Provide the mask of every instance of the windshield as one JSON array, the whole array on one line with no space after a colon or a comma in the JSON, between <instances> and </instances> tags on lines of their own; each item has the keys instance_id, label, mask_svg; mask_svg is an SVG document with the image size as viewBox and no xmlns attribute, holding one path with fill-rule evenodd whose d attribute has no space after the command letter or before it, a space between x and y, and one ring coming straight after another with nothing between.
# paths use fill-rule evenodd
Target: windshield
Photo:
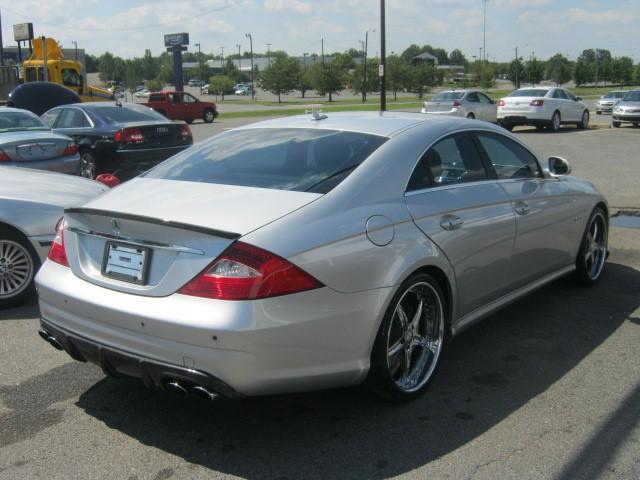
<instances>
[{"instance_id":1,"label":"windshield","mask_svg":"<svg viewBox=\"0 0 640 480\"><path fill-rule=\"evenodd\" d=\"M631 91L626 94L623 99L624 102L639 102L640 100L640 90L635 90L637 91Z\"/></svg>"},{"instance_id":2,"label":"windshield","mask_svg":"<svg viewBox=\"0 0 640 480\"><path fill-rule=\"evenodd\" d=\"M442 92L432 97L430 101L435 102L451 101L458 100L462 98L464 94L464 92Z\"/></svg>"},{"instance_id":3,"label":"windshield","mask_svg":"<svg viewBox=\"0 0 640 480\"><path fill-rule=\"evenodd\" d=\"M0 112L0 132L19 131L47 131L51 129L38 117L29 113L17 112Z\"/></svg>"},{"instance_id":4,"label":"windshield","mask_svg":"<svg viewBox=\"0 0 640 480\"><path fill-rule=\"evenodd\" d=\"M616 98L622 98L625 96L626 92L609 92L611 93L607 93L604 97L605 99Z\"/></svg>"},{"instance_id":5,"label":"windshield","mask_svg":"<svg viewBox=\"0 0 640 480\"><path fill-rule=\"evenodd\" d=\"M155 121L166 121L166 118L149 108L139 105L128 104L121 107L112 104L103 106L84 106L88 111L110 124L118 124L132 122Z\"/></svg>"},{"instance_id":6,"label":"windshield","mask_svg":"<svg viewBox=\"0 0 640 480\"><path fill-rule=\"evenodd\" d=\"M387 138L366 134L325 130L297 129L265 129L235 130L216 137L199 147L192 148L163 163L144 176L153 178L287 190L321 193L326 193L335 187L379 147L385 142Z\"/></svg>"},{"instance_id":7,"label":"windshield","mask_svg":"<svg viewBox=\"0 0 640 480\"><path fill-rule=\"evenodd\" d=\"M523 90L517 90L508 95L508 97L544 97L548 92L548 90L542 89L527 89Z\"/></svg>"}]
</instances>

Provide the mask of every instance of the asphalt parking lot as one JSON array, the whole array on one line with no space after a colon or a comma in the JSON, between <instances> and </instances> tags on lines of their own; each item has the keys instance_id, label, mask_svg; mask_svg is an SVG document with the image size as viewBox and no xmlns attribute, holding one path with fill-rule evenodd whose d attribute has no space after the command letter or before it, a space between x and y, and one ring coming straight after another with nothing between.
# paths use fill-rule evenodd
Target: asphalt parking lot
<instances>
[{"instance_id":1,"label":"asphalt parking lot","mask_svg":"<svg viewBox=\"0 0 640 480\"><path fill-rule=\"evenodd\" d=\"M613 228L610 234L611 255L602 282L590 289L579 288L566 278L552 284L496 314L455 340L450 346L440 370L426 395L409 405L388 405L358 388L293 395L207 403L196 399L182 400L145 389L138 381L107 378L97 367L72 361L37 337L38 311L35 301L17 309L0 311L0 479L66 478L99 479L242 478L255 479L404 478L463 479L640 479L640 229ZM557 134L519 128L515 133L542 155L558 154L571 160L575 174L591 180L607 196L613 209L640 209L638 149L640 130L631 128L578 130L568 127ZM196 141L252 120L224 120L192 126Z\"/></svg>"}]
</instances>

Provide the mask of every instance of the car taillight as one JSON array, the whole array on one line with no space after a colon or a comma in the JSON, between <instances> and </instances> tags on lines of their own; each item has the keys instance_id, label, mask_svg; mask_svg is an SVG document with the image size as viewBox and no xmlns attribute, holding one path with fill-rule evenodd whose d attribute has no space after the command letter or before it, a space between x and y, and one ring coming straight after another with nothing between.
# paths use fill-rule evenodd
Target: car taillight
<instances>
[{"instance_id":1,"label":"car taillight","mask_svg":"<svg viewBox=\"0 0 640 480\"><path fill-rule=\"evenodd\" d=\"M181 132L182 140L184 141L188 140L192 137L192 133L188 125L184 124L181 127Z\"/></svg>"},{"instance_id":2,"label":"car taillight","mask_svg":"<svg viewBox=\"0 0 640 480\"><path fill-rule=\"evenodd\" d=\"M125 143L141 143L145 141L144 136L139 128L125 128L115 133L114 138L114 142Z\"/></svg>"},{"instance_id":3,"label":"car taillight","mask_svg":"<svg viewBox=\"0 0 640 480\"><path fill-rule=\"evenodd\" d=\"M460 107L462 106L461 102L460 102L456 100L456 101L453 102L453 107Z\"/></svg>"},{"instance_id":4,"label":"car taillight","mask_svg":"<svg viewBox=\"0 0 640 480\"><path fill-rule=\"evenodd\" d=\"M530 106L537 107L543 106L544 100L540 99L537 99L530 102Z\"/></svg>"},{"instance_id":5,"label":"car taillight","mask_svg":"<svg viewBox=\"0 0 640 480\"><path fill-rule=\"evenodd\" d=\"M324 286L318 280L283 258L254 246L241 242L235 242L229 247L209 266L201 273L177 292L182 294L221 300L250 300L285 295L318 288Z\"/></svg>"},{"instance_id":6,"label":"car taillight","mask_svg":"<svg viewBox=\"0 0 640 480\"><path fill-rule=\"evenodd\" d=\"M0 150L0 162L7 161L11 161L10 157L4 152L5 151Z\"/></svg>"},{"instance_id":7,"label":"car taillight","mask_svg":"<svg viewBox=\"0 0 640 480\"><path fill-rule=\"evenodd\" d=\"M498 103L499 108L500 107L504 107L506 104L506 103L504 99L500 99Z\"/></svg>"},{"instance_id":8,"label":"car taillight","mask_svg":"<svg viewBox=\"0 0 640 480\"><path fill-rule=\"evenodd\" d=\"M56 235L48 253L48 259L59 264L64 266L69 267L68 259L67 258L64 243L64 232L65 222L63 216L58 222L56 226Z\"/></svg>"},{"instance_id":9,"label":"car taillight","mask_svg":"<svg viewBox=\"0 0 640 480\"><path fill-rule=\"evenodd\" d=\"M65 156L74 155L78 153L78 148L76 144L74 143L69 143L63 152L62 156Z\"/></svg>"}]
</instances>

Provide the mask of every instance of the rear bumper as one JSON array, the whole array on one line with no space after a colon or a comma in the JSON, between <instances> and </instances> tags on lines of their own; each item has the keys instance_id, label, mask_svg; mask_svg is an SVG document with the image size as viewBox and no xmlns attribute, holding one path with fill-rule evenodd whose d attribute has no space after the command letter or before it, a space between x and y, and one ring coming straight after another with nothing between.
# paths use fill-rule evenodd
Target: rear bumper
<instances>
[{"instance_id":1,"label":"rear bumper","mask_svg":"<svg viewBox=\"0 0 640 480\"><path fill-rule=\"evenodd\" d=\"M640 113L627 114L615 113L614 113L612 117L613 122L614 121L620 122L639 123L640 121Z\"/></svg>"},{"instance_id":2,"label":"rear bumper","mask_svg":"<svg viewBox=\"0 0 640 480\"><path fill-rule=\"evenodd\" d=\"M45 323L65 334L108 350L156 363L199 371L216 378L241 395L261 395L337 387L357 384L364 380L368 372L371 350L383 309L391 290L387 288L349 294L339 293L326 287L296 294L254 301L240 302L212 300L174 294L164 297L147 297L109 290L78 278L67 268L46 260L35 279L39 295L40 311ZM84 357L91 362L97 355L89 351ZM136 369L129 375L143 378ZM115 369L116 373L128 374L129 370Z\"/></svg>"},{"instance_id":3,"label":"rear bumper","mask_svg":"<svg viewBox=\"0 0 640 480\"><path fill-rule=\"evenodd\" d=\"M77 174L79 169L80 156L77 154L52 159L37 161L13 162L3 162L2 165L16 167L38 169L67 174Z\"/></svg>"},{"instance_id":4,"label":"rear bumper","mask_svg":"<svg viewBox=\"0 0 640 480\"><path fill-rule=\"evenodd\" d=\"M518 114L498 114L497 121L501 124L516 126L519 125L545 126L550 123L550 119L540 116L534 116Z\"/></svg>"}]
</instances>

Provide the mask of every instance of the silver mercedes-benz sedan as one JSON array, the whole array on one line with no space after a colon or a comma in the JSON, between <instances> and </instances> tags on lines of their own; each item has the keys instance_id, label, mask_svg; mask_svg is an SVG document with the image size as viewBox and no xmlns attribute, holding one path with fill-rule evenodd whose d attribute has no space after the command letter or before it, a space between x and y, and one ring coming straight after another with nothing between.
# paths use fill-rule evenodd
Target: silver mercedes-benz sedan
<instances>
[{"instance_id":1,"label":"silver mercedes-benz sedan","mask_svg":"<svg viewBox=\"0 0 640 480\"><path fill-rule=\"evenodd\" d=\"M640 123L640 90L632 90L627 92L621 101L614 106L612 117L611 126L616 128L621 126L624 123L631 124L636 128Z\"/></svg>"},{"instance_id":2,"label":"silver mercedes-benz sedan","mask_svg":"<svg viewBox=\"0 0 640 480\"><path fill-rule=\"evenodd\" d=\"M0 107L0 165L5 166L22 167L47 170L70 174L78 174L80 159L77 146L70 137L54 133L38 116L26 110L7 107Z\"/></svg>"},{"instance_id":3,"label":"silver mercedes-benz sedan","mask_svg":"<svg viewBox=\"0 0 640 480\"><path fill-rule=\"evenodd\" d=\"M33 280L37 270L45 259L56 233L56 223L62 218L64 208L72 205L85 203L108 189L102 184L77 177L35 170L0 166L0 309L21 303L33 291Z\"/></svg>"},{"instance_id":4,"label":"silver mercedes-benz sedan","mask_svg":"<svg viewBox=\"0 0 640 480\"><path fill-rule=\"evenodd\" d=\"M570 273L587 286L599 280L607 257L608 204L591 183L571 176L568 161L554 156L544 165L523 143L503 129L488 123L431 115L371 112L300 116L262 122L228 131L201 143L80 208L67 209L47 261L37 276L42 318L40 336L78 360L99 363L107 373L139 377L145 384L180 394L208 398L279 393L367 383L380 395L396 400L413 398L427 387L450 338L492 312L558 277Z\"/></svg>"},{"instance_id":5,"label":"silver mercedes-benz sedan","mask_svg":"<svg viewBox=\"0 0 640 480\"><path fill-rule=\"evenodd\" d=\"M482 120L494 123L497 123L497 103L491 99L481 91L472 89L454 90L440 92L424 103L421 113L425 113L441 115L448 115Z\"/></svg>"}]
</instances>

